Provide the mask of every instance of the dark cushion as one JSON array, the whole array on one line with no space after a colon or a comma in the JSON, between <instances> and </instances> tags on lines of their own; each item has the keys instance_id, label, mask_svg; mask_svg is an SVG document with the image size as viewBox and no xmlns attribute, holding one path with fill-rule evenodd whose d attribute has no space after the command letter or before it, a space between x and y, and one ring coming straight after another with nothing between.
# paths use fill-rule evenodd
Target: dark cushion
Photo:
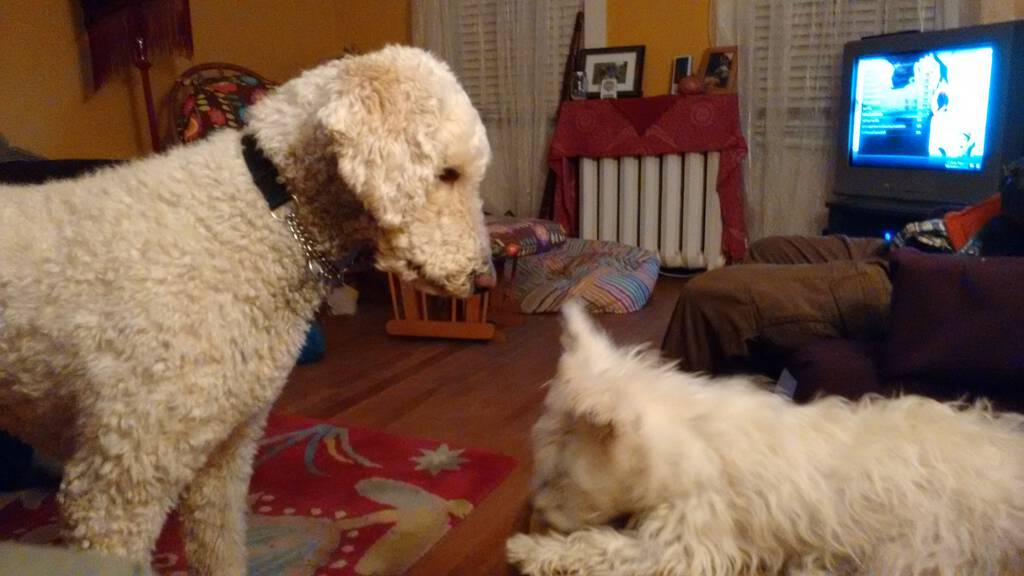
<instances>
[{"instance_id":1,"label":"dark cushion","mask_svg":"<svg viewBox=\"0 0 1024 576\"><path fill-rule=\"evenodd\" d=\"M0 162L0 183L11 184L36 184L55 179L62 179L75 177L89 171L118 162L111 160L18 160L20 161Z\"/></svg>"},{"instance_id":2,"label":"dark cushion","mask_svg":"<svg viewBox=\"0 0 1024 576\"><path fill-rule=\"evenodd\" d=\"M956 383L958 388L971 389L982 395L1017 395L1014 387L1024 383L1024 300L1021 290L1024 285L1024 259L1009 257L976 257L942 254L924 254L912 249L894 251L892 259L893 297L889 335L886 341L882 364L882 375L885 380L925 379Z\"/></svg>"},{"instance_id":3,"label":"dark cushion","mask_svg":"<svg viewBox=\"0 0 1024 576\"><path fill-rule=\"evenodd\" d=\"M976 389L977 383L970 381L959 382L943 380L907 378L895 380L883 380L880 373L884 348L884 343L837 339L827 339L814 342L799 349L790 358L786 368L797 382L792 399L799 403L805 403L821 396L838 396L856 400L867 394L879 394L885 396L904 394L918 394L944 401L964 400L969 401L983 397L991 401L998 409L1019 411L1022 405L1021 398L1012 394L994 395L982 395Z\"/></svg>"},{"instance_id":4,"label":"dark cushion","mask_svg":"<svg viewBox=\"0 0 1024 576\"><path fill-rule=\"evenodd\" d=\"M802 347L792 354L787 364L787 368L797 383L793 398L796 402L806 402L821 395L837 395L856 400L866 393L886 393L876 368L882 352L882 343L841 339L822 339Z\"/></svg>"}]
</instances>

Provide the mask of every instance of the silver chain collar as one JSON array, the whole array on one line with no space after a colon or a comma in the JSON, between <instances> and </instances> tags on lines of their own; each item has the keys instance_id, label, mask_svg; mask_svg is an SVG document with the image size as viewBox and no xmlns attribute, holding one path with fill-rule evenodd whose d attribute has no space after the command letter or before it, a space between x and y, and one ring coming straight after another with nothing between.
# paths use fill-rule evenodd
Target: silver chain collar
<instances>
[{"instance_id":1,"label":"silver chain collar","mask_svg":"<svg viewBox=\"0 0 1024 576\"><path fill-rule=\"evenodd\" d=\"M299 244L303 251L309 271L321 282L332 287L344 285L345 269L338 267L317 248L315 240L305 231L298 221L297 213L298 201L292 196L289 202L271 213L274 218L285 222L292 236Z\"/></svg>"}]
</instances>

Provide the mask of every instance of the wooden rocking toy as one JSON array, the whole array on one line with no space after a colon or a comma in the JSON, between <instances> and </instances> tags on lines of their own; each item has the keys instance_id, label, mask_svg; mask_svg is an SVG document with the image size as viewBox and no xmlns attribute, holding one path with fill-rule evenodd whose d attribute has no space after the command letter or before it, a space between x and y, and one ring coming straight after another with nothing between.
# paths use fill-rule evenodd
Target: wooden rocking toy
<instances>
[{"instance_id":1,"label":"wooden rocking toy","mask_svg":"<svg viewBox=\"0 0 1024 576\"><path fill-rule=\"evenodd\" d=\"M394 318L386 323L386 333L396 336L432 337L477 340L492 340L495 335L495 326L487 321L489 298L489 292L479 293L465 299L430 295L421 291L389 274L388 279L392 301Z\"/></svg>"}]
</instances>

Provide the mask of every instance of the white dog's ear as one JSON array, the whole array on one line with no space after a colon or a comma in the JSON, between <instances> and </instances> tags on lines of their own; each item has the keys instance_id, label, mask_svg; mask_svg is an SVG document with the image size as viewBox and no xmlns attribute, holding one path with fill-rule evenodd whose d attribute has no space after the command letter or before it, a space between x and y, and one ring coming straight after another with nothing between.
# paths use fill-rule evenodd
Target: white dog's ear
<instances>
[{"instance_id":1,"label":"white dog's ear","mask_svg":"<svg viewBox=\"0 0 1024 576\"><path fill-rule=\"evenodd\" d=\"M623 385L628 378L629 362L626 354L619 350L600 327L595 324L578 301L569 301L562 306L564 324L562 336L563 352L558 365L558 376L552 384L552 400L577 415L586 417L597 424L613 423L624 410L625 391Z\"/></svg>"},{"instance_id":2,"label":"white dog's ear","mask_svg":"<svg viewBox=\"0 0 1024 576\"><path fill-rule=\"evenodd\" d=\"M339 65L339 88L317 114L320 123L330 136L340 175L373 215L383 229L400 227L405 214L417 209L424 202L425 192L435 178L433 160L437 153L428 132L436 127L437 120L423 111L433 109L421 102L417 105L416 83L395 72L390 66L372 56L345 58Z\"/></svg>"}]
</instances>

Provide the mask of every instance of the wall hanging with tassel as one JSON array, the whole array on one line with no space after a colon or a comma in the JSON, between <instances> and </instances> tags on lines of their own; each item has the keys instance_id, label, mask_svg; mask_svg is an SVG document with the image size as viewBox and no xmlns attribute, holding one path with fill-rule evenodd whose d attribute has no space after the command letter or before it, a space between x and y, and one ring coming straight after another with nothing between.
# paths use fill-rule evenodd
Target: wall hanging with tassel
<instances>
[{"instance_id":1,"label":"wall hanging with tassel","mask_svg":"<svg viewBox=\"0 0 1024 576\"><path fill-rule=\"evenodd\" d=\"M177 53L188 57L192 57L193 43L188 0L80 0L85 26L88 36L94 89L98 89L114 73L134 67L139 70L142 82L152 147L153 151L160 151L161 145L149 75L152 56Z\"/></svg>"}]
</instances>

